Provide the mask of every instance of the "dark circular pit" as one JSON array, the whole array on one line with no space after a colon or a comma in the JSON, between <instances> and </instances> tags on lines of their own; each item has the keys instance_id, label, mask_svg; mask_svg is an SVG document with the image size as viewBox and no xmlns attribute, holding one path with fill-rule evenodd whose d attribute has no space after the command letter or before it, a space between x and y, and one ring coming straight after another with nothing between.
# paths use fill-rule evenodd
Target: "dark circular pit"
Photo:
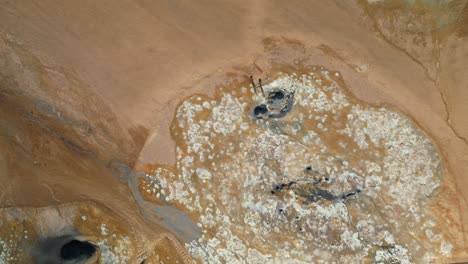
<instances>
[{"instance_id":1,"label":"dark circular pit","mask_svg":"<svg viewBox=\"0 0 468 264\"><path fill-rule=\"evenodd\" d=\"M66 260L81 259L86 259L91 257L96 251L96 246L86 241L72 240L71 241L62 246L60 253L62 259Z\"/></svg>"},{"instance_id":2,"label":"dark circular pit","mask_svg":"<svg viewBox=\"0 0 468 264\"><path fill-rule=\"evenodd\" d=\"M259 105L254 108L254 114L256 117L260 117L264 115L268 112L267 106L263 104Z\"/></svg>"},{"instance_id":3,"label":"dark circular pit","mask_svg":"<svg viewBox=\"0 0 468 264\"><path fill-rule=\"evenodd\" d=\"M269 99L271 99L273 103L279 102L283 100L284 98L284 93L281 91L277 91L269 93Z\"/></svg>"}]
</instances>

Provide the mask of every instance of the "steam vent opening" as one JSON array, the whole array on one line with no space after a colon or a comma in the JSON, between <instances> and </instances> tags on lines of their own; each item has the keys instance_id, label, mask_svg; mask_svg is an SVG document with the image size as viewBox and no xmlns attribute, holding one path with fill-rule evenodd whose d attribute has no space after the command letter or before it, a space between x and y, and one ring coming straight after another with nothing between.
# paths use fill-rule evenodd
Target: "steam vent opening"
<instances>
[{"instance_id":1,"label":"steam vent opening","mask_svg":"<svg viewBox=\"0 0 468 264\"><path fill-rule=\"evenodd\" d=\"M87 259L94 255L96 252L96 247L92 244L88 242L84 241L75 240L71 240L71 241L67 243L61 248L60 253L61 258L65 260L82 260Z\"/></svg>"},{"instance_id":2,"label":"steam vent opening","mask_svg":"<svg viewBox=\"0 0 468 264\"><path fill-rule=\"evenodd\" d=\"M267 106L263 104L259 105L254 108L254 115L258 118L264 116L268 111Z\"/></svg>"}]
</instances>

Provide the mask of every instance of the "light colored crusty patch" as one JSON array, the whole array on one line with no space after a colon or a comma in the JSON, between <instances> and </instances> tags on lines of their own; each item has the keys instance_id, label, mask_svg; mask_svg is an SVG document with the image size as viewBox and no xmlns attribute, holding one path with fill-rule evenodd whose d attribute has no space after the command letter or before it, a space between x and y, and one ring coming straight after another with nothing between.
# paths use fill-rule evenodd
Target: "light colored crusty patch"
<instances>
[{"instance_id":1,"label":"light colored crusty patch","mask_svg":"<svg viewBox=\"0 0 468 264\"><path fill-rule=\"evenodd\" d=\"M332 261L354 262L373 258L376 262L397 261L409 263L413 261L428 261L437 256L449 255L454 247L453 237L443 232L437 224L439 222L430 210L430 200L441 184L442 176L441 161L434 143L407 117L386 107L372 107L358 101L345 90L340 74L315 66L310 71L297 74L293 72L273 74L264 88L267 94L278 89L295 95L293 108L285 117L256 119L252 114L254 106L267 102L263 96L255 94L247 83L221 89L213 99L196 95L182 102L177 111L172 130L177 143L177 164L175 168L155 166L148 175L151 181L139 187L142 192L149 190L159 200L180 205L190 212L203 230L203 237L186 245L192 256L206 263L228 262L235 263L246 260L250 263L271 262L311 263Z\"/></svg>"}]
</instances>

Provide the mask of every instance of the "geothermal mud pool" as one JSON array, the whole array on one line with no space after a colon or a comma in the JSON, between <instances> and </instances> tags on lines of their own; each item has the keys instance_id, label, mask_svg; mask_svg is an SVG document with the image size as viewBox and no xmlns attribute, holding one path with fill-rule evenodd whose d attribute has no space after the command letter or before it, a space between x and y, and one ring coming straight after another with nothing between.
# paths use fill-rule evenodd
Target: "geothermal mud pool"
<instances>
[{"instance_id":1,"label":"geothermal mud pool","mask_svg":"<svg viewBox=\"0 0 468 264\"><path fill-rule=\"evenodd\" d=\"M285 70L270 77L263 86L265 97L247 83L231 84L220 89L213 98L195 95L183 101L178 108L173 122L172 133L177 145L177 161L175 167L164 165L154 165L140 181L139 189L144 199L157 203L174 205L190 214L201 230L202 235L197 239L187 242L186 247L193 258L205 263L326 263L333 261L352 263L364 260L373 260L378 263L411 263L416 259L428 263L433 257L448 255L452 250L451 237L442 233L429 207L431 198L438 189L443 175L441 162L437 149L425 133L403 114L390 108L370 106L358 101L346 89L339 73L319 67L311 67L307 70Z\"/></svg>"}]
</instances>

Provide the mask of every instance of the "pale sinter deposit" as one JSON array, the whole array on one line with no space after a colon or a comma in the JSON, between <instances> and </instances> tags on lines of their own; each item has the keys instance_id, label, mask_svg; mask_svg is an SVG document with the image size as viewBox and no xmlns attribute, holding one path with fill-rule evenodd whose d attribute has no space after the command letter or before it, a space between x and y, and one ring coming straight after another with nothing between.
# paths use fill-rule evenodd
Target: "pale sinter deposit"
<instances>
[{"instance_id":1,"label":"pale sinter deposit","mask_svg":"<svg viewBox=\"0 0 468 264\"><path fill-rule=\"evenodd\" d=\"M203 236L185 246L196 260L206 263L326 263L332 261L351 263L370 258L378 263L401 263L426 262L434 257L448 255L452 249L451 241L441 233L429 208L429 202L439 186L443 175L440 157L432 141L417 126L401 113L384 107L373 107L360 102L347 92L339 73L316 67L306 74L280 73L274 75L264 87L266 99L247 84L221 89L214 98L194 96L182 102L178 108L172 130L177 143L177 163L175 168L156 166L143 182L140 189L147 199L159 199L186 209L202 229Z\"/></svg>"}]
</instances>

